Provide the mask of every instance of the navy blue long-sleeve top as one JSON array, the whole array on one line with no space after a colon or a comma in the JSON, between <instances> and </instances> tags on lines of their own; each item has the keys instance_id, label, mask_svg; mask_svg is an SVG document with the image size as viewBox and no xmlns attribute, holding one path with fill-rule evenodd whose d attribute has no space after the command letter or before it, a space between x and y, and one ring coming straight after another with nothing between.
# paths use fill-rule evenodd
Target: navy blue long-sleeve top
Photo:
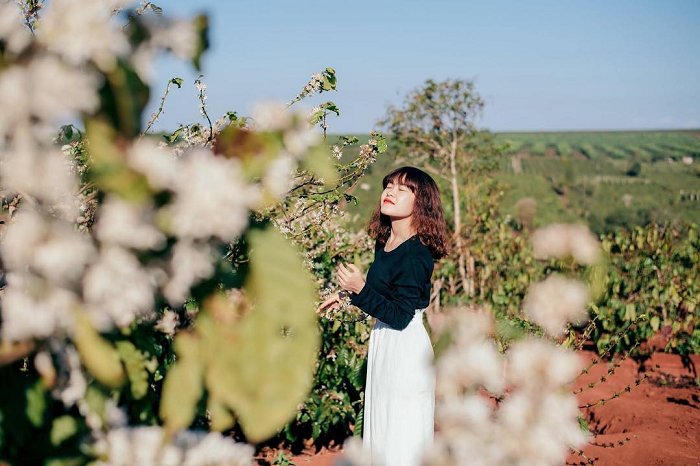
<instances>
[{"instance_id":1,"label":"navy blue long-sleeve top","mask_svg":"<svg viewBox=\"0 0 700 466\"><path fill-rule=\"evenodd\" d=\"M413 235L391 251L384 251L384 245L376 244L374 260L368 271L365 285L359 293L350 293L350 302L366 313L399 330L405 329L414 316L415 310L427 307L429 303L431 284L431 278L434 266L433 258L428 248L420 242L419 235Z\"/></svg>"}]
</instances>

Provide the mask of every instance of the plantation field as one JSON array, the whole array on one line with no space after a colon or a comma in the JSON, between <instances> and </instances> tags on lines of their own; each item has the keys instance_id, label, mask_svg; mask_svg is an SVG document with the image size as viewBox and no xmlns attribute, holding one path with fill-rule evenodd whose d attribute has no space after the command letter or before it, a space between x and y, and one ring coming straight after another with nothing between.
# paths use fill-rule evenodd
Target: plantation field
<instances>
[{"instance_id":1,"label":"plantation field","mask_svg":"<svg viewBox=\"0 0 700 466\"><path fill-rule=\"evenodd\" d=\"M662 223L682 221L700 223L700 130L686 131L590 132L534 133L497 133L497 142L508 144L495 175L503 184L504 196L501 208L502 215L518 216L517 201L528 197L536 200L536 211L533 224L539 226L558 221L584 221L597 233L602 234L620 226L644 225L650 221ZM359 206L347 205L352 221L362 227L381 191L381 177L392 168L404 164L389 140L388 156L377 160L353 192L359 199ZM356 155L358 145L347 148L342 160ZM366 142L368 135L359 136L360 144ZM327 142L332 143L336 138L330 135Z\"/></svg>"},{"instance_id":2,"label":"plantation field","mask_svg":"<svg viewBox=\"0 0 700 466\"><path fill-rule=\"evenodd\" d=\"M501 142L507 142L511 145L506 152L508 155L520 153L525 151L531 155L558 158L572 157L589 160L613 159L625 161L637 157L642 161L648 163L669 160L681 161L684 156L700 158L700 130L688 130L684 131L621 131L599 132L554 132L532 133L498 133L498 137Z\"/></svg>"}]
</instances>

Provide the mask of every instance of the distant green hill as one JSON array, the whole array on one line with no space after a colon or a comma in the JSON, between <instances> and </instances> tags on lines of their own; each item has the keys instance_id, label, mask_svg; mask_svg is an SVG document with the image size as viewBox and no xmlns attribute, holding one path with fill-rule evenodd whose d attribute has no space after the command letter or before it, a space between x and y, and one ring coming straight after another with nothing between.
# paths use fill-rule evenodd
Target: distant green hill
<instances>
[{"instance_id":1,"label":"distant green hill","mask_svg":"<svg viewBox=\"0 0 700 466\"><path fill-rule=\"evenodd\" d=\"M558 221L584 221L598 233L609 231L617 226L643 225L649 221L666 222L688 221L700 224L700 129L677 131L554 132L524 133L497 133L497 140L511 144L495 176L504 184L505 192L501 213L515 215L515 205L521 198L532 197L536 202L537 207L534 221L536 226ZM363 228L381 193L381 179L390 169L404 164L389 140L389 150L373 166L354 192L361 202L358 206L347 205L354 227ZM346 149L342 161L348 161L357 154L359 145ZM360 144L366 142L368 135L359 135ZM333 143L337 136L330 135L327 142Z\"/></svg>"}]
</instances>

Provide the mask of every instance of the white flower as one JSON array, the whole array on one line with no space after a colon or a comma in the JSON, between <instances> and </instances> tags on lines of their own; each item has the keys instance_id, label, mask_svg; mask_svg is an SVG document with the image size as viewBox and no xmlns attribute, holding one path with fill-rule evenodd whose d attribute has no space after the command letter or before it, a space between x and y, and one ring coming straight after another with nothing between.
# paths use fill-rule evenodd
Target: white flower
<instances>
[{"instance_id":1,"label":"white flower","mask_svg":"<svg viewBox=\"0 0 700 466\"><path fill-rule=\"evenodd\" d=\"M166 310L161 318L158 322L155 328L163 332L172 336L175 334L175 330L179 322L179 318L177 313L170 310Z\"/></svg>"},{"instance_id":2,"label":"white flower","mask_svg":"<svg viewBox=\"0 0 700 466\"><path fill-rule=\"evenodd\" d=\"M536 230L532 237L533 249L533 253L534 257L541 259L552 257L560 259L570 255L579 263L588 265L592 265L598 262L600 258L600 244L598 240L585 225L567 224L552 224Z\"/></svg>"},{"instance_id":3,"label":"white flower","mask_svg":"<svg viewBox=\"0 0 700 466\"><path fill-rule=\"evenodd\" d=\"M88 239L73 229L69 224L54 220L50 220L33 210L28 208L20 211L8 229L0 248L5 266L9 269L18 271L27 269L45 277L53 283L61 285L69 285L79 280L82 276L84 269L94 257L94 247Z\"/></svg>"},{"instance_id":4,"label":"white flower","mask_svg":"<svg viewBox=\"0 0 700 466\"><path fill-rule=\"evenodd\" d=\"M87 383L83 372L80 357L74 346L70 345L65 345L59 352L58 356L64 359L63 365L68 371L68 378L64 383L60 384L54 389L54 393L58 390L58 396L67 408L72 406L78 401L83 399L85 395L87 387Z\"/></svg>"},{"instance_id":5,"label":"white flower","mask_svg":"<svg viewBox=\"0 0 700 466\"><path fill-rule=\"evenodd\" d=\"M576 353L566 350L547 341L533 338L518 341L511 345L506 353L507 363L506 375L508 382L521 388L535 391L552 390L569 383L578 375L582 365L582 361Z\"/></svg>"},{"instance_id":6,"label":"white flower","mask_svg":"<svg viewBox=\"0 0 700 466\"><path fill-rule=\"evenodd\" d=\"M153 63L157 50L152 44L151 42L144 42L138 46L138 48L131 54L130 59L131 63L133 66L140 79L146 83L151 83L155 72L154 63Z\"/></svg>"},{"instance_id":7,"label":"white flower","mask_svg":"<svg viewBox=\"0 0 700 466\"><path fill-rule=\"evenodd\" d=\"M252 466L254 449L251 445L237 443L217 432L208 433L204 432L184 431L178 432L174 437L171 443L163 444L165 433L161 427L151 426L147 427L122 428L112 429L107 435L105 450L102 454L108 458L105 462L97 463L102 465L119 466L135 465L146 466L164 466L168 465L195 466Z\"/></svg>"},{"instance_id":8,"label":"white flower","mask_svg":"<svg viewBox=\"0 0 700 466\"><path fill-rule=\"evenodd\" d=\"M128 423L128 418L124 407L119 407L116 401L112 399L107 399L105 402L105 414L106 420L107 425L115 427L125 427Z\"/></svg>"},{"instance_id":9,"label":"white flower","mask_svg":"<svg viewBox=\"0 0 700 466\"><path fill-rule=\"evenodd\" d=\"M334 466L382 466L377 461L372 459L370 454L364 449L362 439L358 437L348 437L343 443L341 457L334 462Z\"/></svg>"},{"instance_id":10,"label":"white flower","mask_svg":"<svg viewBox=\"0 0 700 466\"><path fill-rule=\"evenodd\" d=\"M0 74L0 108L7 109L12 108L12 112L0 112L0 136L22 130L22 150L26 150L30 134L41 134L45 136L55 132L54 125L66 118L74 116L79 111L89 112L95 109L99 102L96 91L99 82L95 74L85 71L80 72L61 63L55 56L39 56L31 61L27 66L12 66L3 70Z\"/></svg>"},{"instance_id":11,"label":"white flower","mask_svg":"<svg viewBox=\"0 0 700 466\"><path fill-rule=\"evenodd\" d=\"M166 236L153 225L153 211L150 205L141 205L123 200L115 195L108 195L97 214L97 221L94 230L98 239L105 243L111 243L129 248L142 249L162 249L166 242Z\"/></svg>"},{"instance_id":12,"label":"white flower","mask_svg":"<svg viewBox=\"0 0 700 466\"><path fill-rule=\"evenodd\" d=\"M172 230L178 237L197 239L215 236L224 241L229 241L238 237L247 226L249 209L260 204L260 192L244 182L238 160L216 156L206 149L195 149L189 153L181 163L180 172L175 185L175 197L172 204L168 207Z\"/></svg>"},{"instance_id":13,"label":"white flower","mask_svg":"<svg viewBox=\"0 0 700 466\"><path fill-rule=\"evenodd\" d=\"M46 45L48 49L61 55L76 66L91 60L107 72L115 66L117 57L126 54L129 50L129 44L125 35L120 31L112 20L111 7L115 2L103 0L52 0L43 14L37 25L39 41Z\"/></svg>"},{"instance_id":14,"label":"white flower","mask_svg":"<svg viewBox=\"0 0 700 466\"><path fill-rule=\"evenodd\" d=\"M155 189L160 190L173 189L178 176L178 169L177 158L172 153L165 149L160 147L152 140L148 138L144 138L134 144L128 152L127 158L130 166L145 175L150 185Z\"/></svg>"},{"instance_id":15,"label":"white flower","mask_svg":"<svg viewBox=\"0 0 700 466\"><path fill-rule=\"evenodd\" d=\"M282 153L269 164L262 181L265 188L275 199L281 199L293 186L293 176L296 165L295 160L286 153Z\"/></svg>"},{"instance_id":16,"label":"white flower","mask_svg":"<svg viewBox=\"0 0 700 466\"><path fill-rule=\"evenodd\" d=\"M436 362L438 379L436 388L439 393L445 395L450 395L461 393L464 389L473 390L483 386L492 393L499 393L504 389L503 371L502 373L503 363L501 357L492 341L478 341L468 344L451 346Z\"/></svg>"},{"instance_id":17,"label":"white flower","mask_svg":"<svg viewBox=\"0 0 700 466\"><path fill-rule=\"evenodd\" d=\"M19 54L31 41L31 35L29 31L23 24L21 10L9 0L0 0L0 39L3 39L7 50L15 54Z\"/></svg>"},{"instance_id":18,"label":"white flower","mask_svg":"<svg viewBox=\"0 0 700 466\"><path fill-rule=\"evenodd\" d=\"M77 206L73 203L78 184L77 178L70 173L70 168L66 163L66 156L61 152L54 149L43 151L33 144L23 144L16 140L12 147L0 155L2 162L0 166L0 175L4 189L16 192L22 192L39 199L56 208L66 220L73 220L77 214Z\"/></svg>"},{"instance_id":19,"label":"white flower","mask_svg":"<svg viewBox=\"0 0 700 466\"><path fill-rule=\"evenodd\" d=\"M151 35L151 41L155 46L171 50L175 56L183 60L187 60L193 58L197 50L198 38L198 33L192 21L182 20L175 20L170 22L160 21L152 23L147 21ZM206 86L202 84L203 88L197 90L206 90Z\"/></svg>"},{"instance_id":20,"label":"white flower","mask_svg":"<svg viewBox=\"0 0 700 466\"><path fill-rule=\"evenodd\" d=\"M108 457L107 461L98 463L103 465L118 466L141 465L145 466L168 465L177 465L182 463L182 451L171 445L162 445L164 433L159 426L129 428L125 427L110 430L107 435L106 446L107 451L103 453Z\"/></svg>"},{"instance_id":21,"label":"white flower","mask_svg":"<svg viewBox=\"0 0 700 466\"><path fill-rule=\"evenodd\" d=\"M306 154L309 148L321 142L322 137L311 125L306 122L302 122L301 126L286 131L283 136L283 141L288 151L297 158L299 158Z\"/></svg>"},{"instance_id":22,"label":"white flower","mask_svg":"<svg viewBox=\"0 0 700 466\"><path fill-rule=\"evenodd\" d=\"M464 397L451 398L436 405L435 417L439 420L440 429L450 436L452 432L481 429L485 431L491 427L493 410L486 399L479 395L468 395Z\"/></svg>"},{"instance_id":23,"label":"white flower","mask_svg":"<svg viewBox=\"0 0 700 466\"><path fill-rule=\"evenodd\" d=\"M586 435L579 427L577 419L579 412L575 396L569 393L565 394L546 392L537 397L525 392L516 392L503 402L498 412L498 422L500 430L499 444L506 457L503 464L537 465L559 465L564 463L571 447L578 448L586 443Z\"/></svg>"},{"instance_id":24,"label":"white flower","mask_svg":"<svg viewBox=\"0 0 700 466\"><path fill-rule=\"evenodd\" d=\"M481 308L463 308L454 308L450 314L451 319L443 320L443 325L448 326L455 336L455 341L458 346L465 346L473 343L477 341L483 341L487 336L493 332L494 326L494 319L492 314L486 310ZM441 327L437 330L448 330L448 328Z\"/></svg>"},{"instance_id":25,"label":"white flower","mask_svg":"<svg viewBox=\"0 0 700 466\"><path fill-rule=\"evenodd\" d=\"M210 277L214 272L214 256L210 246L206 243L195 243L185 239L177 242L173 248L173 254L170 266L170 278L163 290L165 296L172 305L179 305L183 303L187 297L192 286L202 280Z\"/></svg>"},{"instance_id":26,"label":"white flower","mask_svg":"<svg viewBox=\"0 0 700 466\"><path fill-rule=\"evenodd\" d=\"M480 395L467 395L463 397L449 399L436 404L435 416L440 429L431 448L424 452L422 464L426 466L458 465L473 466L477 465L492 466L502 464L502 454L498 444L499 434L497 427L493 419L493 411L488 401Z\"/></svg>"},{"instance_id":27,"label":"white flower","mask_svg":"<svg viewBox=\"0 0 700 466\"><path fill-rule=\"evenodd\" d=\"M566 322L583 322L587 319L586 307L589 300L589 290L580 280L567 278L554 272L543 281L530 286L523 302L523 307L525 314L539 325L549 334L553 336L560 336L565 330Z\"/></svg>"},{"instance_id":28,"label":"white flower","mask_svg":"<svg viewBox=\"0 0 700 466\"><path fill-rule=\"evenodd\" d=\"M309 115L311 117L312 117L321 111L321 107L317 106L313 107Z\"/></svg>"},{"instance_id":29,"label":"white flower","mask_svg":"<svg viewBox=\"0 0 700 466\"><path fill-rule=\"evenodd\" d=\"M6 275L7 283L2 300L2 337L11 341L15 341L32 338L41 339L51 337L54 333L69 331L72 327L72 314L80 304L79 297L69 290L51 286L38 277L10 272Z\"/></svg>"},{"instance_id":30,"label":"white flower","mask_svg":"<svg viewBox=\"0 0 700 466\"><path fill-rule=\"evenodd\" d=\"M84 298L93 321L100 330L110 329L114 323L120 327L127 327L138 317L151 318L155 317L154 307L154 295L156 287L156 281L153 275L143 268L136 257L123 248L112 245L107 245L102 248L99 261L90 267L84 277L83 284Z\"/></svg>"},{"instance_id":31,"label":"white flower","mask_svg":"<svg viewBox=\"0 0 700 466\"><path fill-rule=\"evenodd\" d=\"M277 102L261 102L254 106L251 114L254 129L258 131L278 131L286 129L290 126L292 119L291 114L287 112L284 106Z\"/></svg>"},{"instance_id":32,"label":"white flower","mask_svg":"<svg viewBox=\"0 0 700 466\"><path fill-rule=\"evenodd\" d=\"M208 466L212 465L241 466L251 466L253 461L252 457L254 450L253 446L241 443L237 443L217 432L202 432L184 431L176 435L173 441L174 445L184 450L185 454L182 464L189 466Z\"/></svg>"}]
</instances>

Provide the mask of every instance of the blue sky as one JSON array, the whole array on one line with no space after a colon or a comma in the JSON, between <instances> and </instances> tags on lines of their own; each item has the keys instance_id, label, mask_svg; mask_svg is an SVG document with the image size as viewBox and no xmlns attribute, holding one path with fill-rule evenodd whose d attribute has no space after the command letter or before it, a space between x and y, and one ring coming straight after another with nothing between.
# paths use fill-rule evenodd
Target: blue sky
<instances>
[{"instance_id":1,"label":"blue sky","mask_svg":"<svg viewBox=\"0 0 700 466\"><path fill-rule=\"evenodd\" d=\"M626 0L470 1L316 1L160 0L166 14L183 17L203 11L210 15L211 46L203 62L210 114L217 116L230 109L246 115L257 100L291 100L314 73L333 66L338 76L338 93L324 93L309 100L309 106L332 99L341 109L341 116L330 122L330 132L365 133L373 129L389 103L399 103L405 93L428 79L462 78L475 80L477 90L487 102L480 125L493 131L588 130L700 128L700 0L631 1ZM198 73L172 58L159 58L149 113L154 111L168 77L182 76L188 84L170 94L163 117L155 129L174 129L176 125L200 120L193 81Z\"/></svg>"}]
</instances>

